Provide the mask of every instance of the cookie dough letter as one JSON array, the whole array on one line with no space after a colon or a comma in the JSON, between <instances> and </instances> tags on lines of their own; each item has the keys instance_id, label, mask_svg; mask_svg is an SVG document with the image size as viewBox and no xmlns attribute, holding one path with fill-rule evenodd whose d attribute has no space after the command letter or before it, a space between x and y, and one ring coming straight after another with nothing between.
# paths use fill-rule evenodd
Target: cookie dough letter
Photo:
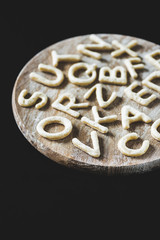
<instances>
[{"instance_id":1,"label":"cookie dough letter","mask_svg":"<svg viewBox=\"0 0 160 240\"><path fill-rule=\"evenodd\" d=\"M113 57L117 57L123 54L123 53L127 53L129 55L133 57L137 57L138 54L132 50L129 48L131 48L137 45L138 44L137 40L133 40L129 42L126 46L124 45L123 45L116 40L113 40L112 43L113 46L118 48L120 48L116 50L111 53L112 58Z\"/></svg>"},{"instance_id":2,"label":"cookie dough letter","mask_svg":"<svg viewBox=\"0 0 160 240\"><path fill-rule=\"evenodd\" d=\"M90 36L90 40L91 40L96 43L94 44L80 44L77 46L77 50L82 53L90 57L92 57L96 59L100 59L101 58L101 54L97 52L91 51L94 50L108 50L112 49L112 46L108 43L104 41L100 38L94 34L91 34Z\"/></svg>"},{"instance_id":3,"label":"cookie dough letter","mask_svg":"<svg viewBox=\"0 0 160 240\"><path fill-rule=\"evenodd\" d=\"M147 123L151 122L151 118L149 117L145 114L128 105L124 106L123 106L121 111L122 119L122 126L124 129L128 129L129 128L131 123L139 121L143 121L143 122ZM129 114L130 114L134 115L130 117Z\"/></svg>"},{"instance_id":4,"label":"cookie dough letter","mask_svg":"<svg viewBox=\"0 0 160 240\"><path fill-rule=\"evenodd\" d=\"M124 60L124 62L132 78L134 78L134 79L138 77L138 75L136 71L134 70L136 69L140 69L144 68L144 64L140 63L141 62L141 60L138 56L137 58L131 58ZM138 63L140 64L131 64L133 63Z\"/></svg>"},{"instance_id":5,"label":"cookie dough letter","mask_svg":"<svg viewBox=\"0 0 160 240\"><path fill-rule=\"evenodd\" d=\"M136 87L140 86L138 82L136 81L135 80L132 84L127 87L124 91L127 96L127 97L144 106L148 106L150 103L156 99L156 95L155 94L151 94L150 96L146 98L143 98L141 97L147 94L148 94L150 93L146 90L148 89L141 89L139 92L135 92L133 91Z\"/></svg>"},{"instance_id":6,"label":"cookie dough letter","mask_svg":"<svg viewBox=\"0 0 160 240\"><path fill-rule=\"evenodd\" d=\"M40 75L35 72L31 72L30 75L30 77L32 80L47 86L52 87L56 87L60 85L63 81L64 80L64 76L63 72L59 69L52 66L51 65L39 64L38 67L39 70L43 72L47 72L53 74L57 75L56 76L56 79L52 80L46 78Z\"/></svg>"},{"instance_id":7,"label":"cookie dough letter","mask_svg":"<svg viewBox=\"0 0 160 240\"><path fill-rule=\"evenodd\" d=\"M60 61L65 62L76 62L81 60L79 59L81 59L79 55L73 54L68 54L58 55L56 51L54 49L51 53L52 59L52 63L54 67L58 67L57 66Z\"/></svg>"},{"instance_id":8,"label":"cookie dough letter","mask_svg":"<svg viewBox=\"0 0 160 240\"><path fill-rule=\"evenodd\" d=\"M62 139L66 137L71 133L72 129L72 125L71 121L64 117L54 116L50 116L52 117L48 117L40 121L37 126L37 130L38 132L41 136L50 140L57 140ZM56 133L50 133L43 129L48 125L53 123L58 123L64 125L64 130L60 132Z\"/></svg>"},{"instance_id":9,"label":"cookie dough letter","mask_svg":"<svg viewBox=\"0 0 160 240\"><path fill-rule=\"evenodd\" d=\"M96 95L97 99L98 102L100 107L105 108L109 106L116 98L117 97L117 93L115 92L113 92L108 100L106 101L103 100L103 96L102 92L103 88L102 83L101 85L100 83L95 85L85 93L84 98L87 99L89 98L94 91L96 91Z\"/></svg>"},{"instance_id":10,"label":"cookie dough letter","mask_svg":"<svg viewBox=\"0 0 160 240\"><path fill-rule=\"evenodd\" d=\"M156 71L152 73L142 81L142 84L148 87L149 88L154 90L158 92L159 94L160 92L160 86L159 86L151 81L155 79L160 79L160 71Z\"/></svg>"},{"instance_id":11,"label":"cookie dough letter","mask_svg":"<svg viewBox=\"0 0 160 240\"><path fill-rule=\"evenodd\" d=\"M160 141L160 132L157 131L159 130L157 130L160 125L160 118L158 119L152 124L151 129L151 133L152 137L159 141Z\"/></svg>"},{"instance_id":12,"label":"cookie dough letter","mask_svg":"<svg viewBox=\"0 0 160 240\"><path fill-rule=\"evenodd\" d=\"M160 49L158 49L152 52L153 53L147 54L145 57L147 61L148 59L148 63L149 62L160 70L160 53ZM159 59L156 59L157 55L159 58Z\"/></svg>"},{"instance_id":13,"label":"cookie dough letter","mask_svg":"<svg viewBox=\"0 0 160 240\"><path fill-rule=\"evenodd\" d=\"M95 81L97 75L96 70L96 66L97 68L96 64L94 64L90 65L86 63L81 62L79 63L73 64L69 69L68 73L68 77L70 82L79 86L86 86L90 84ZM79 70L84 70L85 68L85 73L86 77L84 78L79 78L75 76L75 72Z\"/></svg>"},{"instance_id":14,"label":"cookie dough letter","mask_svg":"<svg viewBox=\"0 0 160 240\"><path fill-rule=\"evenodd\" d=\"M94 119L94 121L93 121L86 117L82 117L81 120L83 123L101 132L102 133L106 133L108 132L108 128L101 125L100 123L108 123L113 122L117 120L117 115L112 115L103 117L103 118L99 116L97 106L93 106L92 108L92 112Z\"/></svg>"},{"instance_id":15,"label":"cookie dough letter","mask_svg":"<svg viewBox=\"0 0 160 240\"><path fill-rule=\"evenodd\" d=\"M118 84L123 85L127 84L127 74L126 69L121 66L118 66L116 67L112 69L111 69L108 67L103 67L100 69L99 78L99 82L115 84ZM106 76L106 74L107 72L108 76ZM119 73L119 77L118 75Z\"/></svg>"},{"instance_id":16,"label":"cookie dough letter","mask_svg":"<svg viewBox=\"0 0 160 240\"><path fill-rule=\"evenodd\" d=\"M40 92L37 91L33 93L31 97L27 99L25 97L28 93L29 92L25 89L23 89L20 93L18 98L18 102L20 106L25 107L29 107L35 104L38 99L40 98L42 100L34 106L36 107L34 108L39 109L46 105L48 99L46 95L44 93Z\"/></svg>"},{"instance_id":17,"label":"cookie dough letter","mask_svg":"<svg viewBox=\"0 0 160 240\"><path fill-rule=\"evenodd\" d=\"M100 155L100 150L98 138L97 133L96 131L92 131L91 133L91 137L93 146L93 148L90 147L84 144L76 138L73 138L72 141L73 145L80 149L88 154L93 157L99 157Z\"/></svg>"},{"instance_id":18,"label":"cookie dough letter","mask_svg":"<svg viewBox=\"0 0 160 240\"><path fill-rule=\"evenodd\" d=\"M75 111L70 108L85 108L89 106L89 105L88 101L87 103L76 103L75 104L76 100L75 96L71 93L64 93L64 94L60 96L52 103L52 107L56 109L66 113L76 118L78 118L80 115L81 114L76 111ZM67 99L68 101L69 99L69 103L67 105L63 105L62 102Z\"/></svg>"},{"instance_id":19,"label":"cookie dough letter","mask_svg":"<svg viewBox=\"0 0 160 240\"><path fill-rule=\"evenodd\" d=\"M134 133L130 133L124 136L119 140L118 144L118 148L122 154L126 155L127 156L135 157L143 155L148 149L149 147L149 141L147 140L143 141L143 143L141 147L142 148L136 149L131 149L126 146L127 142L131 140L135 140L139 138L138 134L133 132Z\"/></svg>"}]
</instances>

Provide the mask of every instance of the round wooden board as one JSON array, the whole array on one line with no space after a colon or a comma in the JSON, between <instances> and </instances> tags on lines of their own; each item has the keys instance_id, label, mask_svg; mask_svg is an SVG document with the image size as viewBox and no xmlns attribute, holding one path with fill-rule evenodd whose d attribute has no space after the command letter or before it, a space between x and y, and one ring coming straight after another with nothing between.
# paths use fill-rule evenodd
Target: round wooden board
<instances>
[{"instance_id":1,"label":"round wooden board","mask_svg":"<svg viewBox=\"0 0 160 240\"><path fill-rule=\"evenodd\" d=\"M116 114L118 115L118 120L113 123L106 124L109 130L105 135L97 131L100 144L100 148L101 154L99 158L94 158L82 151L76 148L72 143L72 138L76 137L85 144L92 147L92 143L90 134L93 129L85 125L81 121L81 117L76 118L52 108L51 103L56 100L59 94L66 92L71 92L75 95L78 102L86 102L83 98L86 91L96 83L98 83L98 77L94 83L86 87L80 87L70 83L67 76L69 67L74 63L59 63L58 68L62 70L65 76L64 82L58 87L48 87L34 81L29 78L29 74L33 71L37 72L51 79L55 78L48 73L40 73L37 68L39 63L52 64L51 51L56 50L58 54L79 54L75 47L81 43L92 43L88 35L72 38L59 42L45 49L32 58L25 66L20 73L15 83L12 98L12 105L15 119L19 128L30 143L39 151L52 160L70 167L74 167L111 174L124 173L139 173L151 170L160 166L160 142L156 141L151 135L150 130L152 123L148 124L140 122L132 123L129 130L123 130L121 123L121 108L125 105L130 105L151 117L152 122L160 117L160 99L158 98L152 103L148 107L144 107L129 99L124 93L124 88L134 81L128 73L127 78L128 82L126 86L103 84L107 91L107 99L110 95L112 91L117 91L118 97L110 106L105 109L99 107L94 93L89 100L91 106L87 108L77 110L81 115L93 119L91 108L95 104L102 115L102 116ZM36 126L41 119L52 115L62 116L71 120L73 127L71 134L63 140L54 141L48 140L40 136L36 130ZM145 65L144 69L138 71L138 76L137 81L141 82L150 73L157 69L144 59L144 55L156 49L160 49L160 46L142 39L138 39L134 37L112 34L96 34L100 37L111 44L112 40L116 39L121 43L125 45L130 41L134 39L138 40L138 45L132 49L137 52L142 61ZM132 147L140 147L143 140L150 140L150 146L147 152L142 157L129 157L122 155L117 146L118 140L129 132L137 132L141 137L141 141L133 141L138 144ZM25 108L20 106L17 101L18 96L23 89L27 89L30 94L36 91L41 91L47 95L49 100L46 106L39 110L34 107ZM96 63L98 67L97 72L97 77L101 66L108 66L112 68L116 66L125 66L123 60L130 57L126 54L116 58L111 57L112 50L102 51L102 59L98 60L81 54L83 62L92 63ZM62 130L62 126L58 125L48 128L49 132ZM158 93L150 89L149 92L153 92L159 97Z\"/></svg>"}]
</instances>

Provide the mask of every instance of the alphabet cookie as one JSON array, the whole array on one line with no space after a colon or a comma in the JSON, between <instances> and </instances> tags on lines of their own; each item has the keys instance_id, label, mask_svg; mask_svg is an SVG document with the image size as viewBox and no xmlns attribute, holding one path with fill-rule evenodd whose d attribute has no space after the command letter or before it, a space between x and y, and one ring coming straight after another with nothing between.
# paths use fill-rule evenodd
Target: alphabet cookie
<instances>
[{"instance_id":1,"label":"alphabet cookie","mask_svg":"<svg viewBox=\"0 0 160 240\"><path fill-rule=\"evenodd\" d=\"M66 118L58 116L53 116L42 119L39 123L38 122L37 129L38 133L43 137L48 139L51 140L57 140L62 139L66 137L71 133L72 129L72 125L71 121ZM50 124L54 124L53 123L61 124L64 125L64 130L60 132L56 133L50 133L45 130L45 127Z\"/></svg>"},{"instance_id":2,"label":"alphabet cookie","mask_svg":"<svg viewBox=\"0 0 160 240\"><path fill-rule=\"evenodd\" d=\"M124 106L123 106L121 111L122 119L122 125L124 129L128 129L129 128L131 123L139 121L143 121L143 122L147 123L151 122L151 118L145 114L134 108L128 105ZM130 116L128 115L132 114L132 116Z\"/></svg>"},{"instance_id":3,"label":"alphabet cookie","mask_svg":"<svg viewBox=\"0 0 160 240\"><path fill-rule=\"evenodd\" d=\"M143 69L145 65L141 63L141 59L139 57L135 57L133 58L129 58L124 60L125 66L126 64L127 69L130 74L133 79L134 77L134 79L138 77L138 75L136 71L134 70L139 69ZM137 64L131 64L133 63L139 63Z\"/></svg>"},{"instance_id":4,"label":"alphabet cookie","mask_svg":"<svg viewBox=\"0 0 160 240\"><path fill-rule=\"evenodd\" d=\"M92 57L96 59L100 59L101 58L101 54L98 52L92 51L95 50L108 50L112 49L112 48L111 44L108 43L104 41L100 38L94 34L91 34L89 38L94 42L95 42L95 44L91 43L90 45L90 43L86 44L80 44L77 46L77 50L82 53L90 57Z\"/></svg>"},{"instance_id":5,"label":"alphabet cookie","mask_svg":"<svg viewBox=\"0 0 160 240\"><path fill-rule=\"evenodd\" d=\"M95 85L87 91L84 96L84 99L88 99L92 94L95 90L96 94L96 96L98 103L100 107L105 108L107 107L116 99L117 95L115 91L113 92L112 93L108 100L105 101L103 95L103 88L102 83L101 85L100 83Z\"/></svg>"},{"instance_id":6,"label":"alphabet cookie","mask_svg":"<svg viewBox=\"0 0 160 240\"><path fill-rule=\"evenodd\" d=\"M135 140L138 139L139 135L138 134L133 132L134 133L129 133L121 138L118 143L118 148L122 154L127 155L125 156L130 156L135 157L143 155L148 150L149 146L149 141L147 140L143 141L142 146L138 149L133 149L129 148L126 146L127 142L131 140Z\"/></svg>"},{"instance_id":7,"label":"alphabet cookie","mask_svg":"<svg viewBox=\"0 0 160 240\"><path fill-rule=\"evenodd\" d=\"M102 117L99 116L98 111L96 106L93 106L92 108L92 112L94 119L94 121L93 121L86 117L82 117L81 120L83 123L99 131L99 132L106 133L108 132L108 128L101 125L100 123L108 123L113 122L117 120L117 115L114 115Z\"/></svg>"},{"instance_id":8,"label":"alphabet cookie","mask_svg":"<svg viewBox=\"0 0 160 240\"><path fill-rule=\"evenodd\" d=\"M23 89L20 93L18 97L18 102L20 106L25 107L29 107L35 104L38 99L41 99L41 101L34 106L36 107L34 108L39 109L45 106L48 100L48 98L44 93L40 92L37 91L32 94L32 96L27 99L25 97L28 93L29 92L25 89Z\"/></svg>"},{"instance_id":9,"label":"alphabet cookie","mask_svg":"<svg viewBox=\"0 0 160 240\"><path fill-rule=\"evenodd\" d=\"M156 71L154 72L153 72L142 81L142 84L146 86L151 89L155 90L156 92L160 93L160 86L159 86L151 81L158 78L160 78L160 71Z\"/></svg>"},{"instance_id":10,"label":"alphabet cookie","mask_svg":"<svg viewBox=\"0 0 160 240\"><path fill-rule=\"evenodd\" d=\"M14 89L12 98L14 115L20 129L30 143L46 156L55 161L71 167L75 167L107 172L108 174L138 172L144 171L160 166L160 84L160 46L139 38L112 34L91 34L72 38L56 43L37 54L22 70L17 79Z\"/></svg>"},{"instance_id":11,"label":"alphabet cookie","mask_svg":"<svg viewBox=\"0 0 160 240\"><path fill-rule=\"evenodd\" d=\"M64 94L59 96L52 104L52 107L56 109L66 113L72 116L77 118L77 117L81 116L79 115L81 114L75 111L71 109L73 108L85 108L89 106L89 103L88 102L84 103L76 103L75 104L76 100L75 96L71 93L64 93ZM69 100L69 103L67 105L63 105L62 102L63 100L67 100L65 99Z\"/></svg>"},{"instance_id":12,"label":"alphabet cookie","mask_svg":"<svg viewBox=\"0 0 160 240\"><path fill-rule=\"evenodd\" d=\"M157 59L155 58L158 56L160 56L160 50L160 49L156 49L158 50L155 50L152 52L146 55L145 56L146 60L160 70L160 57Z\"/></svg>"},{"instance_id":13,"label":"alphabet cookie","mask_svg":"<svg viewBox=\"0 0 160 240\"><path fill-rule=\"evenodd\" d=\"M55 67L57 67L58 63L62 61L63 62L76 62L81 60L81 59L80 55L74 54L64 54L58 55L56 51L54 49L51 53L52 57L52 65Z\"/></svg>"},{"instance_id":14,"label":"alphabet cookie","mask_svg":"<svg viewBox=\"0 0 160 240\"><path fill-rule=\"evenodd\" d=\"M81 62L79 63L73 64L70 68L68 72L68 77L70 82L79 86L85 86L89 85L95 81L97 75L96 68L97 67L96 64L94 64L90 65L86 63ZM75 75L76 71L80 70L84 69L85 69L86 77L84 78L76 77Z\"/></svg>"},{"instance_id":15,"label":"alphabet cookie","mask_svg":"<svg viewBox=\"0 0 160 240\"><path fill-rule=\"evenodd\" d=\"M116 67L112 69L111 69L108 67L102 67L100 70L99 77L99 81L105 83L110 83L115 84L126 85L127 83L127 73L124 67L120 66L118 66ZM106 77L106 73L108 73L108 74Z\"/></svg>"},{"instance_id":16,"label":"alphabet cookie","mask_svg":"<svg viewBox=\"0 0 160 240\"><path fill-rule=\"evenodd\" d=\"M152 124L151 129L151 134L153 137L154 138L159 141L160 141L160 132L157 130L160 125L160 119L158 119Z\"/></svg>"},{"instance_id":17,"label":"alphabet cookie","mask_svg":"<svg viewBox=\"0 0 160 240\"><path fill-rule=\"evenodd\" d=\"M50 65L43 64L39 64L38 66L38 70L41 70L39 71L50 73L54 75L54 74L56 75L56 79L55 80L51 80L47 78L42 76L39 74L35 72L31 72L30 75L29 75L32 80L47 86L50 87L56 87L60 85L62 84L60 83L62 83L64 79L64 75L62 71L61 70Z\"/></svg>"},{"instance_id":18,"label":"alphabet cookie","mask_svg":"<svg viewBox=\"0 0 160 240\"><path fill-rule=\"evenodd\" d=\"M121 44L119 41L115 40L113 40L112 43L113 46L117 48L119 48L111 53L112 57L118 57L125 53L126 53L131 56L133 57L137 57L139 55L134 51L130 49L132 48L138 44L137 40L133 40L131 41L126 45Z\"/></svg>"},{"instance_id":19,"label":"alphabet cookie","mask_svg":"<svg viewBox=\"0 0 160 240\"><path fill-rule=\"evenodd\" d=\"M88 154L93 157L97 157L96 158L100 156L100 151L98 138L97 133L96 131L92 131L91 133L91 137L93 146L93 148L90 147L86 145L80 141L76 138L73 138L72 141L73 145L80 149Z\"/></svg>"},{"instance_id":20,"label":"alphabet cookie","mask_svg":"<svg viewBox=\"0 0 160 240\"><path fill-rule=\"evenodd\" d=\"M136 92L134 92L134 89L139 86L141 85L137 82L139 81L135 81L127 87L124 91L127 96L127 97L144 106L147 106L157 98L155 94L152 94L146 98L143 98L144 95L149 94L149 93L150 92L145 89L141 89L140 91Z\"/></svg>"}]
</instances>

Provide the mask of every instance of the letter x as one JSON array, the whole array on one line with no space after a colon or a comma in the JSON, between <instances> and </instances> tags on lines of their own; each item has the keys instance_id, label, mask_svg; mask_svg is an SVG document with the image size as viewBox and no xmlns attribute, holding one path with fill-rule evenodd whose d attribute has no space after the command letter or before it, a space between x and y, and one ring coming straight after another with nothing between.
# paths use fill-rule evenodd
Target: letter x
<instances>
[{"instance_id":1,"label":"letter x","mask_svg":"<svg viewBox=\"0 0 160 240\"><path fill-rule=\"evenodd\" d=\"M113 46L118 48L120 48L116 50L111 53L112 57L117 57L123 54L124 53L126 53L133 57L137 57L138 55L137 53L130 49L131 48L138 44L137 40L133 40L128 43L127 45L123 45L116 40L113 40L112 43Z\"/></svg>"}]
</instances>

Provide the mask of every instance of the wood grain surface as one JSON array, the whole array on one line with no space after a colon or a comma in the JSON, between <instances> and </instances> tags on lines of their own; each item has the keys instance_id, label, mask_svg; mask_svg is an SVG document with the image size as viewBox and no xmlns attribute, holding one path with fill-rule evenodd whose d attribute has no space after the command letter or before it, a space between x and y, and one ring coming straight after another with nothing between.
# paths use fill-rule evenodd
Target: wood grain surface
<instances>
[{"instance_id":1,"label":"wood grain surface","mask_svg":"<svg viewBox=\"0 0 160 240\"><path fill-rule=\"evenodd\" d=\"M156 141L151 135L150 129L153 122L160 117L160 99L158 93L150 89L148 91L157 95L157 99L148 106L144 107L130 99L124 94L124 89L134 81L128 73L127 78L127 85L124 86L107 84L103 84L106 89L107 99L111 94L111 92L116 91L118 95L117 99L108 107L104 109L99 107L94 93L89 100L91 107L76 110L82 115L78 119L72 117L51 107L52 102L56 100L59 95L65 92L72 92L76 97L78 102L85 102L84 95L95 83L98 83L98 76L94 83L86 87L79 87L69 82L68 77L68 69L74 63L59 63L58 68L62 70L65 76L64 82L58 87L48 87L33 81L29 78L29 74L33 71L37 72L50 79L55 79L51 74L41 73L38 70L38 64L43 63L52 65L51 51L55 50L60 54L79 54L75 47L81 43L92 43L88 35L72 38L59 42L45 49L32 58L24 67L17 78L13 91L12 98L12 104L14 116L18 126L28 141L39 151L50 159L67 166L101 172L109 174L127 173L140 173L154 169L160 166L160 142ZM97 106L102 116L117 114L118 120L113 123L108 123L104 125L109 129L108 133L104 134L97 132L99 137L101 156L95 159L72 145L72 138L76 137L85 144L92 147L90 134L93 129L83 124L80 120L83 115L93 120L91 108L93 105ZM36 130L36 126L43 118L54 115L66 117L71 120L73 127L71 134L63 140L54 141L48 140L40 136ZM144 55L156 49L160 49L160 46L142 39L138 39L134 37L112 34L97 34L105 41L110 43L115 39L125 45L130 41L134 39L138 40L138 46L133 48L138 54L145 66L144 70L138 70L138 76L137 81L141 83L144 78L157 69L145 60ZM135 132L139 134L142 139L130 143L130 148L137 148L141 146L143 140L150 140L150 146L147 152L142 157L128 157L121 154L117 146L118 140L123 136L130 132ZM130 105L150 116L153 121L148 124L140 122L132 123L130 129L124 130L121 123L121 108L126 105ZM27 89L30 94L36 91L41 91L47 95L49 100L46 106L39 110L33 106L28 108L21 107L17 102L18 96L23 89ZM96 63L98 67L97 72L97 77L102 66L108 66L112 68L116 66L125 66L123 60L130 56L124 54L120 57L114 58L110 55L113 50L101 51L102 55L102 59L98 60L82 55L82 61L89 63ZM59 125L52 125L46 129L50 132L59 131L64 128Z\"/></svg>"}]
</instances>

